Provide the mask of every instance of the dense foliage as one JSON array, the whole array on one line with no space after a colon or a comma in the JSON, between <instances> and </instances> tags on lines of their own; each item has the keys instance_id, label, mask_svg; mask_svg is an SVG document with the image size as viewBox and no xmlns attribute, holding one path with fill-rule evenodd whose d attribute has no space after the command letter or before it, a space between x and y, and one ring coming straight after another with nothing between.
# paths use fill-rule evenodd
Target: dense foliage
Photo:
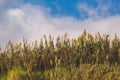
<instances>
[{"instance_id":1,"label":"dense foliage","mask_svg":"<svg viewBox=\"0 0 120 80\"><path fill-rule=\"evenodd\" d=\"M36 41L30 45L27 40L23 39L23 42L14 45L10 40L6 46L5 50L0 52L0 80L50 80L111 80L120 80L120 66L119 68L120 62L120 41L116 34L115 33L115 38L112 40L109 39L109 35L104 35L101 37L99 33L99 32L93 36L85 31L77 38L72 39L68 37L66 33L61 38L59 35L55 41L49 34L49 40L45 35L43 40L42 38L39 43Z\"/></svg>"}]
</instances>

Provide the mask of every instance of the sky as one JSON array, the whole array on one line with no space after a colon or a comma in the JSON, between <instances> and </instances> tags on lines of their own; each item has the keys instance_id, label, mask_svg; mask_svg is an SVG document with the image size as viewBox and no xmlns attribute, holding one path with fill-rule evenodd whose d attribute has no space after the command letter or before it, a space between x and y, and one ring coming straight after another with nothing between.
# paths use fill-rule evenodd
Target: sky
<instances>
[{"instance_id":1,"label":"sky","mask_svg":"<svg viewBox=\"0 0 120 80\"><path fill-rule=\"evenodd\" d=\"M55 37L59 35L63 35L66 31L68 34L68 36L72 38L77 37L84 31L84 29L88 32L92 34L96 34L98 30L101 34L110 34L110 35L112 38L116 32L119 37L120 37L120 4L120 0L0 0L0 43L1 47L5 46L6 43L10 40L15 43L18 42L22 41L23 37L28 40L31 41L37 40L39 41L41 37L43 37L44 34L48 35L50 34Z\"/></svg>"}]
</instances>

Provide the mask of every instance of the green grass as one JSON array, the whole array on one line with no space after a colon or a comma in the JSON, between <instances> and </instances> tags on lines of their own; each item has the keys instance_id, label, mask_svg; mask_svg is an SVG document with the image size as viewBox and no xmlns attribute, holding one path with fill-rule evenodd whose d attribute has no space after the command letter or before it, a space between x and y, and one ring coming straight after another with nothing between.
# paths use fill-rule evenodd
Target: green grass
<instances>
[{"instance_id":1,"label":"green grass","mask_svg":"<svg viewBox=\"0 0 120 80\"><path fill-rule=\"evenodd\" d=\"M43 72L30 72L24 71L18 68L16 68L10 71L8 71L8 74L3 76L2 76L1 80L120 80L120 67L111 66L107 65L103 65L93 64L95 65L87 64L82 64L78 67L74 67L74 66L67 68L60 67L56 67L53 69L47 70Z\"/></svg>"}]
</instances>

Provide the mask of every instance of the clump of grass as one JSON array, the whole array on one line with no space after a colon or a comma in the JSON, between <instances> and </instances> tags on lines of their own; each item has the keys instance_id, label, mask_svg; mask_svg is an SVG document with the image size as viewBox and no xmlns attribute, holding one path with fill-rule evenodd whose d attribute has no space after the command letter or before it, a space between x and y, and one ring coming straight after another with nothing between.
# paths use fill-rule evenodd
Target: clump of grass
<instances>
[{"instance_id":1,"label":"clump of grass","mask_svg":"<svg viewBox=\"0 0 120 80\"><path fill-rule=\"evenodd\" d=\"M8 70L7 80L22 80L27 79L25 80L30 80L29 74L30 76L29 72L21 70L20 68L15 68L13 69L9 71Z\"/></svg>"}]
</instances>

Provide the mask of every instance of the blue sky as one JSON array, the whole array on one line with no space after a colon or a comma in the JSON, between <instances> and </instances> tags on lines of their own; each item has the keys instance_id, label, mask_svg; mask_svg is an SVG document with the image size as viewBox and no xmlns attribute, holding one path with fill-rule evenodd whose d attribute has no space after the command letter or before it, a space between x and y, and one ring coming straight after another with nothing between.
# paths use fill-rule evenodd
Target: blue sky
<instances>
[{"instance_id":1,"label":"blue sky","mask_svg":"<svg viewBox=\"0 0 120 80\"><path fill-rule=\"evenodd\" d=\"M83 16L82 14L84 13L80 13L80 12L77 7L78 7L78 5L82 3L86 3L89 7L91 7L95 9L102 6L111 5L107 12L106 11L105 16L110 16L118 14L120 14L120 7L119 3L120 5L120 0L25 0L24 3L29 3L33 5L37 5L40 6L38 5L42 6L40 5L47 7L49 7L51 10L51 15L56 16L72 16L76 18L81 19L85 17L85 18L89 18L89 16L87 14ZM98 10L101 11L103 10Z\"/></svg>"},{"instance_id":2,"label":"blue sky","mask_svg":"<svg viewBox=\"0 0 120 80\"><path fill-rule=\"evenodd\" d=\"M51 14L54 16L61 16L59 15L66 16L73 16L77 18L79 18L80 17L79 12L76 7L77 4L79 4L77 3L81 1L77 0L68 0L70 1L66 0L62 1L63 0L40 0L42 1L38 0L34 1L32 0L28 0L27 2L26 0L26 4L28 2L34 5L40 5L45 6L51 8Z\"/></svg>"},{"instance_id":3,"label":"blue sky","mask_svg":"<svg viewBox=\"0 0 120 80\"><path fill-rule=\"evenodd\" d=\"M83 3L87 4L88 7L91 8L95 9L100 8L103 6L104 7L108 7L108 10L106 11L104 11L104 15L103 15L100 13L104 10L100 9L98 10L99 12L99 16L101 17L105 16L104 17L116 15L118 14L119 16L120 12L120 0L20 0L20 1L18 0L12 0L8 2L8 0L4 0L9 3L5 4L7 5L4 5L4 7L10 8L11 4L13 8L14 7L18 7L23 4L29 4L37 6L42 6L47 7L51 9L50 14L53 16L70 16L74 17L78 19L84 19L89 18L88 14L84 11L81 10L81 12L78 8L78 6L83 4ZM17 2L19 1L19 5Z\"/></svg>"},{"instance_id":4,"label":"blue sky","mask_svg":"<svg viewBox=\"0 0 120 80\"><path fill-rule=\"evenodd\" d=\"M94 34L98 31L102 34L110 34L111 38L115 37L114 36L114 33L117 33L120 38L120 4L120 0L0 0L0 44L1 46L5 46L5 45L8 41L9 40L13 41L14 43L22 41L23 37L27 39L27 40L31 42L32 41L37 40L39 41L41 37L43 37L44 34L48 35L50 34L55 37L59 35L61 36L62 35L66 32L68 33L68 35L70 38L77 37L82 33L85 28L86 30L86 31L92 34Z\"/></svg>"}]
</instances>

